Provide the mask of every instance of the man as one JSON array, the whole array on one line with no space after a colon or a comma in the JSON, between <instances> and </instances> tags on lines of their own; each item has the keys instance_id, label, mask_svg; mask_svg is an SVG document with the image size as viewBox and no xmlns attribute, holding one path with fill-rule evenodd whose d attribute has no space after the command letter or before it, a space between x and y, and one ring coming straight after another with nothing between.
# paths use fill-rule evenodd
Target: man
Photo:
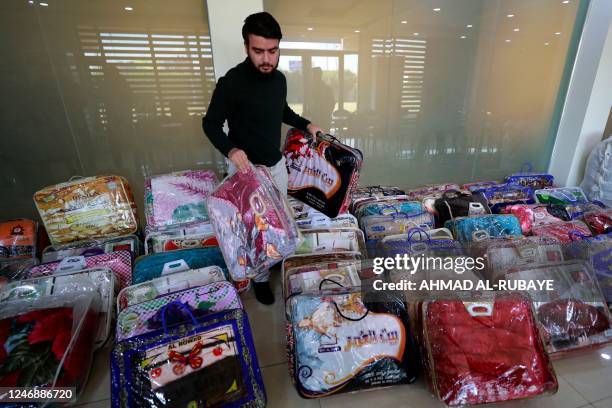
<instances>
[{"instance_id":1,"label":"man","mask_svg":"<svg viewBox=\"0 0 612 408\"><path fill-rule=\"evenodd\" d=\"M331 127L332 117L336 102L333 90L323 79L323 70L319 67L314 67L312 70L311 96L309 105L307 111L309 116L315 121L320 124L323 128L327 129Z\"/></svg>"},{"instance_id":2,"label":"man","mask_svg":"<svg viewBox=\"0 0 612 408\"><path fill-rule=\"evenodd\" d=\"M218 82L203 122L204 132L218 150L228 158L228 173L247 170L250 162L268 167L277 186L283 195L287 193L288 172L280 149L282 122L315 135L321 129L293 112L286 102L287 91L286 78L277 68L280 54L279 45L282 34L278 23L267 11L247 16L242 31L247 58L229 71ZM256 297L262 304L272 304L275 300L269 284L269 270L252 280ZM229 134L223 133L223 123L228 120Z\"/></svg>"}]
</instances>

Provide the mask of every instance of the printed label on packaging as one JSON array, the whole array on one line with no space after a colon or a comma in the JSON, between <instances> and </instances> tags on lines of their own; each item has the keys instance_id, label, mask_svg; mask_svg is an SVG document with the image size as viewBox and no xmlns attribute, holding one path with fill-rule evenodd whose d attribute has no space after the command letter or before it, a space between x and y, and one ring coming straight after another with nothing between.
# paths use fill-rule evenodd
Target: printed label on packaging
<instances>
[{"instance_id":1,"label":"printed label on packaging","mask_svg":"<svg viewBox=\"0 0 612 408\"><path fill-rule=\"evenodd\" d=\"M298 244L297 254L302 253L337 251L359 251L359 244L355 233L351 232L335 232L331 233L321 232L320 233L304 234Z\"/></svg>"},{"instance_id":2,"label":"printed label on packaging","mask_svg":"<svg viewBox=\"0 0 612 408\"><path fill-rule=\"evenodd\" d=\"M223 271L218 267L208 267L169 274L151 281L142 283L126 289L120 296L121 309L125 308L131 305L144 302L155 298L161 295L192 287L203 286L215 282L225 281Z\"/></svg>"},{"instance_id":3,"label":"printed label on packaging","mask_svg":"<svg viewBox=\"0 0 612 408\"><path fill-rule=\"evenodd\" d=\"M315 271L296 273L290 276L290 283L291 293L294 293L306 291L324 289L330 287L332 288L358 286L361 282L355 265L349 265L331 269L319 269ZM321 283L325 278L330 282L324 281L322 286Z\"/></svg>"},{"instance_id":4,"label":"printed label on packaging","mask_svg":"<svg viewBox=\"0 0 612 408\"><path fill-rule=\"evenodd\" d=\"M300 369L298 375L301 383L307 389L319 392L345 383L360 373L365 367L376 359L388 358L401 361L405 345L405 329L400 319L390 314L369 312L364 318L360 319L367 310L354 296L336 297L336 302L323 302L307 317L298 322L297 343ZM355 320L349 320L340 316L338 310L344 315ZM341 299L347 300L341 303Z\"/></svg>"},{"instance_id":5,"label":"printed label on packaging","mask_svg":"<svg viewBox=\"0 0 612 408\"><path fill-rule=\"evenodd\" d=\"M88 225L104 225L108 223L107 217L111 213L110 209L117 207L113 203L109 194L105 193L90 198L82 197L76 198L66 204L67 209L64 215L65 220L67 224L78 224L86 221Z\"/></svg>"},{"instance_id":6,"label":"printed label on packaging","mask_svg":"<svg viewBox=\"0 0 612 408\"><path fill-rule=\"evenodd\" d=\"M234 336L234 331L232 325L226 325L210 331L196 335L182 338L167 344L146 351L146 358L141 367L144 371L148 372L150 383L153 390L180 379L190 374L206 368L228 357L238 356L238 351Z\"/></svg>"},{"instance_id":7,"label":"printed label on packaging","mask_svg":"<svg viewBox=\"0 0 612 408\"><path fill-rule=\"evenodd\" d=\"M34 245L36 237L35 223L29 220L21 219L12 221L0 222L0 258L6 257L7 258L22 259L34 256Z\"/></svg>"},{"instance_id":8,"label":"printed label on packaging","mask_svg":"<svg viewBox=\"0 0 612 408\"><path fill-rule=\"evenodd\" d=\"M68 257L61 260L57 268L53 273L56 274L60 274L68 272L75 272L86 269L87 265L86 266L86 261L84 256L71 256L73 257Z\"/></svg>"},{"instance_id":9,"label":"printed label on packaging","mask_svg":"<svg viewBox=\"0 0 612 408\"><path fill-rule=\"evenodd\" d=\"M326 160L320 155L315 153L311 159L307 167L303 162L304 158L301 156L289 163L290 167L298 171L290 172L289 185L289 190L298 190L310 187L315 187L324 193L326 198L333 196L339 188L341 183L341 177L337 170ZM319 147L324 147L322 142Z\"/></svg>"}]
</instances>

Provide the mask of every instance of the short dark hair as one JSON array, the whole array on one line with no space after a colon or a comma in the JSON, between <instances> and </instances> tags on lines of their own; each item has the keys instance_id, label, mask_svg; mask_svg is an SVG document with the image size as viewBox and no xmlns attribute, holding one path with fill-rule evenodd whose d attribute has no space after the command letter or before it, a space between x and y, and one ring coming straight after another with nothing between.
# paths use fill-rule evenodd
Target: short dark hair
<instances>
[{"instance_id":1,"label":"short dark hair","mask_svg":"<svg viewBox=\"0 0 612 408\"><path fill-rule=\"evenodd\" d=\"M282 39L282 34L280 26L274 17L267 12L259 12L248 16L244 21L244 24L242 28L242 34L245 44L248 44L248 35L251 34L270 39Z\"/></svg>"}]
</instances>

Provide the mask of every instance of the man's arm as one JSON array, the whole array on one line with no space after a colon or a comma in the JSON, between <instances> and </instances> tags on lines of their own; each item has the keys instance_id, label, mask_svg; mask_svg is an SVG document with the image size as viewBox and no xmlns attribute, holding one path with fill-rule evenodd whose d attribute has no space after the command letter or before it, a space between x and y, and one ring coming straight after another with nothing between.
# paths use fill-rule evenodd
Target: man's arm
<instances>
[{"instance_id":1,"label":"man's arm","mask_svg":"<svg viewBox=\"0 0 612 408\"><path fill-rule=\"evenodd\" d=\"M224 156L228 157L229 151L236 147L229 139L223 130L223 126L231 106L229 102L230 97L225 78L220 78L214 91L205 117L203 118L202 125L204 132L211 142Z\"/></svg>"},{"instance_id":2,"label":"man's arm","mask_svg":"<svg viewBox=\"0 0 612 408\"><path fill-rule=\"evenodd\" d=\"M323 129L313 124L308 120L296 114L285 102L285 106L283 116L283 122L288 125L315 135Z\"/></svg>"}]
</instances>

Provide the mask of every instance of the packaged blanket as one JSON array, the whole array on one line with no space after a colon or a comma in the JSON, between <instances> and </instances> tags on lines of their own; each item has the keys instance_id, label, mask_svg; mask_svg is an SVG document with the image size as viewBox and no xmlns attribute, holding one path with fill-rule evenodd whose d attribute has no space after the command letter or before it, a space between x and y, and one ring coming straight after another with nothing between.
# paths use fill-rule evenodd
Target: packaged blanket
<instances>
[{"instance_id":1,"label":"packaged blanket","mask_svg":"<svg viewBox=\"0 0 612 408\"><path fill-rule=\"evenodd\" d=\"M119 283L119 288L121 289L132 284L132 256L130 252L126 251L118 251L106 254L87 256L77 256L64 258L63 260L39 265L30 269L28 276L30 278L60 274L70 272L79 272L87 269L103 267L110 269L115 275Z\"/></svg>"},{"instance_id":2,"label":"packaged blanket","mask_svg":"<svg viewBox=\"0 0 612 408\"><path fill-rule=\"evenodd\" d=\"M567 353L603 345L612 341L611 321L606 303L596 278L588 262L576 260L564 262L528 265L509 269L503 278L507 280L538 281L550 280L553 284L553 290L542 290L532 289L528 290L532 297L537 314L537 318L544 330L548 353L555 357Z\"/></svg>"},{"instance_id":3,"label":"packaged blanket","mask_svg":"<svg viewBox=\"0 0 612 408\"><path fill-rule=\"evenodd\" d=\"M251 166L247 172L238 172L226 178L207 199L207 205L213 226L230 274L233 280L239 281L256 276L295 251L298 232L296 224L288 209L286 201L281 197L265 167L256 167Z\"/></svg>"},{"instance_id":4,"label":"packaged blanket","mask_svg":"<svg viewBox=\"0 0 612 408\"><path fill-rule=\"evenodd\" d=\"M367 306L360 291L345 291L313 294L300 294L289 298L290 319L288 327L288 342L290 373L300 395L306 398L316 398L338 393L412 382L416 379L417 363L408 325L408 316L402 299L395 299L384 302L373 302Z\"/></svg>"},{"instance_id":5,"label":"packaged blanket","mask_svg":"<svg viewBox=\"0 0 612 408\"><path fill-rule=\"evenodd\" d=\"M17 219L6 221L0 221L0 263L19 260L32 259L36 258L37 244L38 223L34 221L26 219Z\"/></svg>"},{"instance_id":6,"label":"packaged blanket","mask_svg":"<svg viewBox=\"0 0 612 408\"><path fill-rule=\"evenodd\" d=\"M124 340L116 344L111 355L111 407L145 407L150 408L173 407L236 407L265 408L266 396L247 315L240 308L198 318L191 316L188 321L174 326L168 325L146 334Z\"/></svg>"},{"instance_id":7,"label":"packaged blanket","mask_svg":"<svg viewBox=\"0 0 612 408\"><path fill-rule=\"evenodd\" d=\"M57 245L78 241L127 235L135 233L138 227L133 196L126 180L118 176L108 175L83 178L47 187L34 194L34 201L42 219L52 244Z\"/></svg>"},{"instance_id":8,"label":"packaged blanket","mask_svg":"<svg viewBox=\"0 0 612 408\"><path fill-rule=\"evenodd\" d=\"M49 296L63 295L76 296L83 293L98 292L101 300L99 314L99 323L95 340L96 349L102 347L110 337L111 325L114 319L114 300L118 287L116 278L112 271L107 268L95 268L78 272L34 278L10 283L0 288L0 305L17 300L34 300Z\"/></svg>"},{"instance_id":9,"label":"packaged blanket","mask_svg":"<svg viewBox=\"0 0 612 408\"><path fill-rule=\"evenodd\" d=\"M205 199L214 189L218 181L214 172L210 170L189 170L154 176L145 181L145 210L148 227L153 229L166 228L170 226L177 226L197 222L208 221L208 216L205 205Z\"/></svg>"},{"instance_id":10,"label":"packaged blanket","mask_svg":"<svg viewBox=\"0 0 612 408\"><path fill-rule=\"evenodd\" d=\"M289 194L328 216L333 218L346 211L350 202L352 191L356 188L363 157L360 151L343 144L331 135L321 135L313 136L296 129L290 129L287 135L286 142L283 153L287 162L289 172L288 185Z\"/></svg>"},{"instance_id":11,"label":"packaged blanket","mask_svg":"<svg viewBox=\"0 0 612 408\"><path fill-rule=\"evenodd\" d=\"M218 247L208 247L204 248L183 249L174 251L156 253L140 257L136 260L132 274L132 281L134 285L152 280L168 274L191 270L198 270L212 266L219 266L227 275L227 268L221 252Z\"/></svg>"},{"instance_id":12,"label":"packaged blanket","mask_svg":"<svg viewBox=\"0 0 612 408\"><path fill-rule=\"evenodd\" d=\"M116 337L118 341L160 329L165 325L179 324L193 316L200 316L224 310L241 309L242 305L239 295L233 285L226 281L220 281L201 286L167 294L147 301L129 306L121 311L117 319L117 328Z\"/></svg>"},{"instance_id":13,"label":"packaged blanket","mask_svg":"<svg viewBox=\"0 0 612 408\"><path fill-rule=\"evenodd\" d=\"M4 344L0 369L0 383L4 387L29 387L34 388L73 387L77 390L73 394L74 402L85 387L93 357L94 343L97 333L100 302L100 294L94 291L43 296L36 299L19 299L3 302L0 312L0 344Z\"/></svg>"},{"instance_id":14,"label":"packaged blanket","mask_svg":"<svg viewBox=\"0 0 612 408\"><path fill-rule=\"evenodd\" d=\"M558 387L557 379L540 337L530 301L527 297L500 295L491 298L475 299L472 295L470 301L463 301L452 296L447 299L441 299L425 302L422 306L422 324L426 355L424 356L429 383L434 394L448 406L463 406L515 400L556 392Z\"/></svg>"}]
</instances>

